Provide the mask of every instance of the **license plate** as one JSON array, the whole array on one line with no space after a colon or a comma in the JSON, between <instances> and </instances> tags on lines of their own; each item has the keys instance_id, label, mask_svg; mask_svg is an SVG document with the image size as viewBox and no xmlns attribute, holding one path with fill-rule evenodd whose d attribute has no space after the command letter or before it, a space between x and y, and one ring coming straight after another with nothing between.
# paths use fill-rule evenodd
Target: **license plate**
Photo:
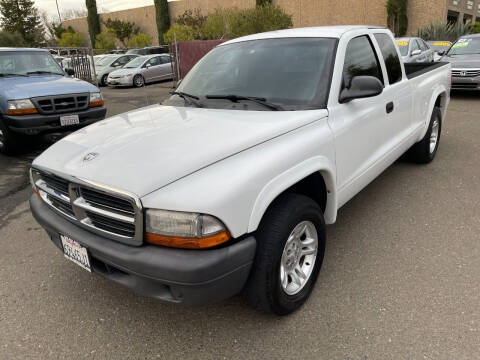
<instances>
[{"instance_id":1,"label":"license plate","mask_svg":"<svg viewBox=\"0 0 480 360\"><path fill-rule=\"evenodd\" d=\"M86 270L91 272L91 268L87 249L79 244L79 243L68 237L63 235L60 235L63 247L64 255L66 258L72 261Z\"/></svg>"},{"instance_id":2,"label":"license plate","mask_svg":"<svg viewBox=\"0 0 480 360\"><path fill-rule=\"evenodd\" d=\"M65 116L61 116L60 118L60 122L61 126L66 126L79 124L79 116L77 115L67 115Z\"/></svg>"}]
</instances>

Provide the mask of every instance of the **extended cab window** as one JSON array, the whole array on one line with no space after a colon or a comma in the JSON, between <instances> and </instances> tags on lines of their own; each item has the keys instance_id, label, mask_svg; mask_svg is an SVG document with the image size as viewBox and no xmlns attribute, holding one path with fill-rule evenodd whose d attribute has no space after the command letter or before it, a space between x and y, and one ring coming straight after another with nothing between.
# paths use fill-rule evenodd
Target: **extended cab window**
<instances>
[{"instance_id":1,"label":"extended cab window","mask_svg":"<svg viewBox=\"0 0 480 360\"><path fill-rule=\"evenodd\" d=\"M373 76L379 79L383 84L383 78L380 65L373 47L368 37L369 36L361 36L351 40L347 47L343 72L343 87L349 89L352 78L356 76Z\"/></svg>"},{"instance_id":2,"label":"extended cab window","mask_svg":"<svg viewBox=\"0 0 480 360\"><path fill-rule=\"evenodd\" d=\"M384 59L388 75L390 85L402 80L402 73L401 64L393 41L387 34L383 34L379 33L374 35L378 43L381 50L382 55Z\"/></svg>"}]
</instances>

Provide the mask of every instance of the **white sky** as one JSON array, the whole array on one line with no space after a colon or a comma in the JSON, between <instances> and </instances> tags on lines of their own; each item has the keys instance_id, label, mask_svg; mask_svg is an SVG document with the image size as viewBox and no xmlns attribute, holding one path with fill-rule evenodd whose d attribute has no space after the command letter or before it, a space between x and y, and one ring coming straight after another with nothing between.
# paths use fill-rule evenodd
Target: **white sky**
<instances>
[{"instance_id":1,"label":"white sky","mask_svg":"<svg viewBox=\"0 0 480 360\"><path fill-rule=\"evenodd\" d=\"M152 0L97 0L97 8L100 13L103 10L113 11L145 6L149 5L153 5L154 1ZM86 9L85 0L58 0L60 11L62 13L67 10L72 9ZM41 11L46 11L50 15L56 15L57 13L56 4L55 0L34 0L37 8Z\"/></svg>"}]
</instances>

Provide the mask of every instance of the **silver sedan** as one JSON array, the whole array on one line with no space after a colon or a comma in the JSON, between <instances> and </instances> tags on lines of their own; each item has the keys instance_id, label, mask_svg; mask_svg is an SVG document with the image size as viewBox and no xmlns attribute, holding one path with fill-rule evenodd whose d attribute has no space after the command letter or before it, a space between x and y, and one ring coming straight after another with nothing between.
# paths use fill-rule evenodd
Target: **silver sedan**
<instances>
[{"instance_id":1,"label":"silver sedan","mask_svg":"<svg viewBox=\"0 0 480 360\"><path fill-rule=\"evenodd\" d=\"M434 62L434 52L424 40L420 38L410 37L411 38L404 37L406 38L397 38L397 44L400 50L403 62L405 63L426 62Z\"/></svg>"},{"instance_id":2,"label":"silver sedan","mask_svg":"<svg viewBox=\"0 0 480 360\"><path fill-rule=\"evenodd\" d=\"M111 72L108 77L107 82L108 86L132 86L139 87L143 86L147 83L164 80L173 79L172 64L171 56L168 54L140 56L132 60L121 69Z\"/></svg>"}]
</instances>

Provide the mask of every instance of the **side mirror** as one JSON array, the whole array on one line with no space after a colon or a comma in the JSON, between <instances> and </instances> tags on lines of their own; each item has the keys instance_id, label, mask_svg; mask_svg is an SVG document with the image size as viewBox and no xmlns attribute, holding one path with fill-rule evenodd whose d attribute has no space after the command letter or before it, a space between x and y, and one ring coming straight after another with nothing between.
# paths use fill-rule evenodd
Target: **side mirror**
<instances>
[{"instance_id":1,"label":"side mirror","mask_svg":"<svg viewBox=\"0 0 480 360\"><path fill-rule=\"evenodd\" d=\"M75 73L74 69L70 68L66 68L65 71L67 74L67 75L72 76L76 75L75 74Z\"/></svg>"},{"instance_id":2,"label":"side mirror","mask_svg":"<svg viewBox=\"0 0 480 360\"><path fill-rule=\"evenodd\" d=\"M146 64L145 66L148 70L151 66L151 64Z\"/></svg>"},{"instance_id":3,"label":"side mirror","mask_svg":"<svg viewBox=\"0 0 480 360\"><path fill-rule=\"evenodd\" d=\"M445 55L445 50L440 50L442 51L438 51L437 53L440 57L441 56Z\"/></svg>"},{"instance_id":4,"label":"side mirror","mask_svg":"<svg viewBox=\"0 0 480 360\"><path fill-rule=\"evenodd\" d=\"M422 51L417 49L417 50L412 51L411 56L416 56L421 54L422 52Z\"/></svg>"},{"instance_id":5,"label":"side mirror","mask_svg":"<svg viewBox=\"0 0 480 360\"><path fill-rule=\"evenodd\" d=\"M339 101L341 103L347 103L355 99L366 98L373 97L379 95L383 92L384 86L378 78L371 76L357 76L352 78L350 88L343 89L340 94Z\"/></svg>"}]
</instances>

